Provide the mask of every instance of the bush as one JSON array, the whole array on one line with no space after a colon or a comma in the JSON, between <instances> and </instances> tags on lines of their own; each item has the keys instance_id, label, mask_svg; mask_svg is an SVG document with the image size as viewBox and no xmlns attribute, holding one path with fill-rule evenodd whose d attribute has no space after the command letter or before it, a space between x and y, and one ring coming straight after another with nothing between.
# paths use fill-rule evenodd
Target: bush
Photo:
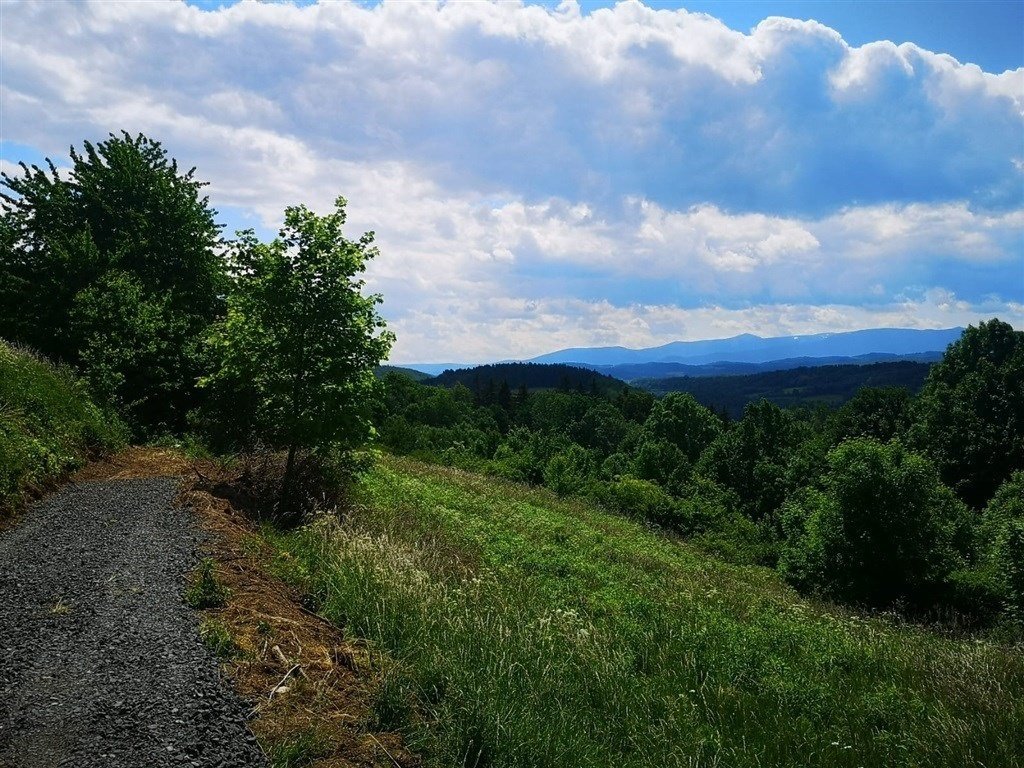
<instances>
[{"instance_id":1,"label":"bush","mask_svg":"<svg viewBox=\"0 0 1024 768\"><path fill-rule=\"evenodd\" d=\"M1019 623L1024 623L1024 520L1014 520L1006 526L996 544L995 551L995 559L1000 586L1003 590L1004 607L1010 619Z\"/></svg>"},{"instance_id":2,"label":"bush","mask_svg":"<svg viewBox=\"0 0 1024 768\"><path fill-rule=\"evenodd\" d=\"M81 466L86 460L123 447L127 438L127 430L121 421L89 400L82 383L66 366L55 366L23 350L12 347L0 340L0 516L61 476Z\"/></svg>"},{"instance_id":3,"label":"bush","mask_svg":"<svg viewBox=\"0 0 1024 768\"><path fill-rule=\"evenodd\" d=\"M664 526L675 528L680 524L681 516L676 501L666 492L654 483L627 475L616 481L604 483L595 487L595 495L600 503L613 510L629 516L638 518Z\"/></svg>"},{"instance_id":4,"label":"bush","mask_svg":"<svg viewBox=\"0 0 1024 768\"><path fill-rule=\"evenodd\" d=\"M854 439L843 444L828 454L829 469L819 487L805 487L788 502L781 516L785 538L778 567L784 576L799 587L850 602L886 607L901 601L924 603L939 592L948 574L964 564L968 527L967 510L939 480L936 468L926 459L910 452L897 442L883 444L870 439Z\"/></svg>"},{"instance_id":5,"label":"bush","mask_svg":"<svg viewBox=\"0 0 1024 768\"><path fill-rule=\"evenodd\" d=\"M543 476L545 485L559 495L579 494L588 484L595 471L596 462L592 453L578 445L572 444L566 449L554 455L548 462L544 470Z\"/></svg>"}]
</instances>

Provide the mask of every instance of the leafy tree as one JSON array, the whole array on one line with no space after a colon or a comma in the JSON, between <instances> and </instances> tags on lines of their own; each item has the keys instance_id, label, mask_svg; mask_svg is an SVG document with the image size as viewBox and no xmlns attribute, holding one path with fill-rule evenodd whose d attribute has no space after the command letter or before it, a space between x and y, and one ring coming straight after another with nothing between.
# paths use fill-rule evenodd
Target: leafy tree
<instances>
[{"instance_id":1,"label":"leafy tree","mask_svg":"<svg viewBox=\"0 0 1024 768\"><path fill-rule=\"evenodd\" d=\"M606 456L614 452L621 442L625 439L631 428L636 429L635 425L626 420L619 409L605 400L593 399L593 403L580 420L573 424L571 432L574 439L582 445L595 450Z\"/></svg>"},{"instance_id":2,"label":"leafy tree","mask_svg":"<svg viewBox=\"0 0 1024 768\"><path fill-rule=\"evenodd\" d=\"M229 393L248 392L255 407L247 441L261 440L274 449L287 449L287 461L282 487L282 499L288 498L298 450L303 449L321 456L343 454L372 436L366 410L374 384L373 369L386 357L393 340L375 309L381 297L362 295L363 281L357 277L376 253L371 232L351 241L343 236L346 200L338 197L334 212L321 217L303 206L288 207L278 239L261 244L249 230L231 248L230 261L233 282L225 318L214 326L209 338L216 367L202 382L207 388Z\"/></svg>"},{"instance_id":3,"label":"leafy tree","mask_svg":"<svg viewBox=\"0 0 1024 768\"><path fill-rule=\"evenodd\" d=\"M588 484L595 472L596 462L593 453L576 444L571 444L565 449L557 453L548 461L543 473L545 485L560 495L565 495L581 492Z\"/></svg>"},{"instance_id":4,"label":"leafy tree","mask_svg":"<svg viewBox=\"0 0 1024 768\"><path fill-rule=\"evenodd\" d=\"M742 419L720 435L702 454L696 468L699 474L737 492L745 513L754 520L760 520L770 515L779 508L793 487L788 465L806 436L806 429L792 414L765 400L747 405Z\"/></svg>"},{"instance_id":5,"label":"leafy tree","mask_svg":"<svg viewBox=\"0 0 1024 768\"><path fill-rule=\"evenodd\" d=\"M900 387L863 387L857 394L834 413L827 426L833 444L837 444L850 437L869 437L884 442L905 434L910 426L912 418L911 409L912 399L907 389Z\"/></svg>"},{"instance_id":6,"label":"leafy tree","mask_svg":"<svg viewBox=\"0 0 1024 768\"><path fill-rule=\"evenodd\" d=\"M1024 332L1014 330L1009 324L994 319L967 328L960 339L949 346L940 362L933 366L918 400L916 421L911 434L913 444L928 454L938 465L944 481L970 505L980 509L1013 470L1024 466Z\"/></svg>"},{"instance_id":7,"label":"leafy tree","mask_svg":"<svg viewBox=\"0 0 1024 768\"><path fill-rule=\"evenodd\" d=\"M641 442L634 453L631 465L631 474L639 478L657 483L671 493L679 493L689 478L691 465L685 454L675 443L662 439L646 439Z\"/></svg>"},{"instance_id":8,"label":"leafy tree","mask_svg":"<svg viewBox=\"0 0 1024 768\"><path fill-rule=\"evenodd\" d=\"M886 443L860 438L845 442L828 455L829 469L820 486L803 488L783 509L784 542L778 567L785 577L800 587L843 600L885 607L903 599L928 601L953 569L960 565L967 541L968 518L966 508L941 482L932 463L895 442Z\"/></svg>"},{"instance_id":9,"label":"leafy tree","mask_svg":"<svg viewBox=\"0 0 1024 768\"><path fill-rule=\"evenodd\" d=\"M996 544L995 557L1004 597L1004 605L1007 615L1014 621L1024 624L1024 520L1017 519L1010 522L1002 532Z\"/></svg>"},{"instance_id":10,"label":"leafy tree","mask_svg":"<svg viewBox=\"0 0 1024 768\"><path fill-rule=\"evenodd\" d=\"M1013 618L1024 623L1024 470L1017 470L999 488L985 509L978 530L979 570L982 577Z\"/></svg>"},{"instance_id":11,"label":"leafy tree","mask_svg":"<svg viewBox=\"0 0 1024 768\"><path fill-rule=\"evenodd\" d=\"M32 346L49 357L80 365L96 391L124 406L137 431L180 426L195 400L194 383L200 372L195 344L221 309L225 285L223 264L216 251L221 232L193 170L183 173L158 142L126 133L96 144L85 142L81 153L71 148L72 170L63 176L49 159L45 169L23 163L21 176L2 175L0 230L0 336Z\"/></svg>"},{"instance_id":12,"label":"leafy tree","mask_svg":"<svg viewBox=\"0 0 1024 768\"><path fill-rule=\"evenodd\" d=\"M657 440L664 440L677 446L688 461L695 462L703 451L722 431L722 423L713 412L698 403L691 395L683 393L671 393L655 403L644 425L644 433Z\"/></svg>"}]
</instances>

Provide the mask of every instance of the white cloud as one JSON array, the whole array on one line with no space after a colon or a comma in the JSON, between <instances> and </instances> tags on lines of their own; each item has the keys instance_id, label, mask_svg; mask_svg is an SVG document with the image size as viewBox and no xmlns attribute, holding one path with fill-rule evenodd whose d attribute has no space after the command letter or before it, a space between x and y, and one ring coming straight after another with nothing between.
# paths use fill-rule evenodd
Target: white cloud
<instances>
[{"instance_id":1,"label":"white cloud","mask_svg":"<svg viewBox=\"0 0 1024 768\"><path fill-rule=\"evenodd\" d=\"M744 35L709 16L627 3L585 14L571 1L553 9L509 3L325 3L315 6L246 2L208 13L181 3L6 3L0 34L0 137L60 157L70 143L124 129L159 137L185 166L197 165L215 205L240 210L273 231L284 207L301 201L325 211L339 192L349 198L351 230L376 229L382 255L367 274L373 289L383 291L405 357L497 357L544 342L535 352L561 344L672 337L672 329L715 331L714 320L749 331L855 322L858 302L875 307L870 318L901 317L902 294L941 285L978 307L981 295L1000 294L1008 311L1023 299L1024 209L1022 186L1024 69L995 75L910 44L875 43L851 49L835 31L816 23L771 17ZM494 324L463 307L494 308L511 316ZM936 322L955 310L917 302Z\"/></svg>"}]
</instances>

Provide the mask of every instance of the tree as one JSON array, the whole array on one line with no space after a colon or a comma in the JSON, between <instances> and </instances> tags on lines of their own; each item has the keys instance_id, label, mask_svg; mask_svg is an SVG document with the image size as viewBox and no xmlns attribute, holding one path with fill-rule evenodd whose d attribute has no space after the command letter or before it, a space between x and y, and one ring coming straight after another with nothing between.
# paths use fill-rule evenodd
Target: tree
<instances>
[{"instance_id":1,"label":"tree","mask_svg":"<svg viewBox=\"0 0 1024 768\"><path fill-rule=\"evenodd\" d=\"M0 336L29 345L50 357L80 366L94 390L122 407L138 433L183 426L186 412L195 404L195 382L200 373L195 347L209 324L221 311L225 284L224 266L217 252L221 232L193 169L183 174L158 141L125 133L96 144L85 142L81 153L71 148L72 170L63 176L49 159L46 169L21 164L21 176L2 175L0 230Z\"/></svg>"},{"instance_id":2,"label":"tree","mask_svg":"<svg viewBox=\"0 0 1024 768\"><path fill-rule=\"evenodd\" d=\"M857 438L844 443L828 454L829 469L819 486L802 488L786 505L781 516L785 538L778 567L785 577L799 587L851 602L887 607L904 598L927 603L952 570L962 564L968 544L969 517L966 508L940 480L933 464L894 441L886 444L870 439Z\"/></svg>"},{"instance_id":3,"label":"tree","mask_svg":"<svg viewBox=\"0 0 1024 768\"><path fill-rule=\"evenodd\" d=\"M911 432L911 442L935 461L945 482L973 507L982 508L1013 470L1024 466L1024 334L1008 324L995 319L967 328L959 340L950 345L940 362L932 367L917 403L916 420Z\"/></svg>"},{"instance_id":4,"label":"tree","mask_svg":"<svg viewBox=\"0 0 1024 768\"><path fill-rule=\"evenodd\" d=\"M978 529L981 571L987 578L1010 617L1024 623L1024 470L1017 470L999 488L985 509Z\"/></svg>"},{"instance_id":5,"label":"tree","mask_svg":"<svg viewBox=\"0 0 1024 768\"><path fill-rule=\"evenodd\" d=\"M744 513L755 520L764 519L778 509L793 487L789 464L806 437L806 428L789 412L766 400L746 405L742 419L720 434L702 454L696 467L698 473L737 493L741 501Z\"/></svg>"},{"instance_id":6,"label":"tree","mask_svg":"<svg viewBox=\"0 0 1024 768\"><path fill-rule=\"evenodd\" d=\"M869 437L885 442L905 434L911 423L911 396L907 389L900 387L863 387L846 403L831 415L826 428L832 441L835 445L850 437Z\"/></svg>"},{"instance_id":7,"label":"tree","mask_svg":"<svg viewBox=\"0 0 1024 768\"><path fill-rule=\"evenodd\" d=\"M703 451L722 431L722 423L713 412L701 405L689 393L670 393L655 403L643 427L645 435L656 440L664 440L677 446L689 462L695 462Z\"/></svg>"},{"instance_id":8,"label":"tree","mask_svg":"<svg viewBox=\"0 0 1024 768\"><path fill-rule=\"evenodd\" d=\"M361 294L365 283L357 277L376 253L372 232L350 241L343 234L346 200L338 197L334 212L320 217L304 206L288 207L278 239L264 245L248 230L231 247L230 264L233 281L224 319L213 327L209 339L216 366L202 384L216 392L248 392L255 409L246 439L263 441L272 448L288 451L280 498L288 499L298 451L305 450L322 457L347 453L372 435L366 411L374 384L373 370L387 355L394 339L375 309L381 297Z\"/></svg>"}]
</instances>

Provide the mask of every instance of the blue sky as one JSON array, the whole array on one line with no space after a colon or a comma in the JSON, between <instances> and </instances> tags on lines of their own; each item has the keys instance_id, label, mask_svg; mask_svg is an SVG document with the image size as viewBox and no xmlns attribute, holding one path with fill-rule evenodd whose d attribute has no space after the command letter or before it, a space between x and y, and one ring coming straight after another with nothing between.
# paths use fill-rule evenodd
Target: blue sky
<instances>
[{"instance_id":1,"label":"blue sky","mask_svg":"<svg viewBox=\"0 0 1024 768\"><path fill-rule=\"evenodd\" d=\"M374 229L381 251L366 276L398 338L393 361L468 361L530 356L561 347L604 344L639 346L749 332L767 335L887 326L948 327L994 316L1024 325L1024 2L948 2L446 3L6 3L0 30L0 166L66 157L68 145L123 129L158 137L185 166L195 165L227 227L274 233L285 205L302 202L325 211L338 193L349 198L351 235Z\"/></svg>"}]
</instances>

